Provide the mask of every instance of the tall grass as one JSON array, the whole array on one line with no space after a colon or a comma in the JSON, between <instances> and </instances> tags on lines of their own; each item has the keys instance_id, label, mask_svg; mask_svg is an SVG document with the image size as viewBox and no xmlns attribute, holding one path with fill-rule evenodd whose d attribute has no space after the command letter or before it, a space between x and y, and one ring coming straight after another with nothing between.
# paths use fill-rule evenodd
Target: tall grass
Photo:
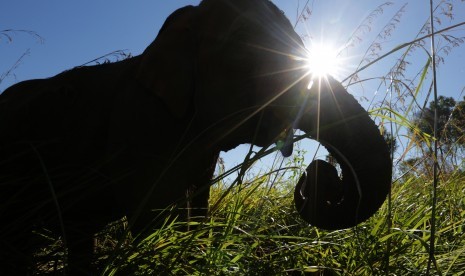
<instances>
[{"instance_id":1,"label":"tall grass","mask_svg":"<svg viewBox=\"0 0 465 276\"><path fill-rule=\"evenodd\" d=\"M292 197L294 178L282 179L283 183L276 183L271 187L265 184L273 175L253 178L231 189L222 182L212 187L212 204L220 197L221 202L206 221L194 222L195 229L186 232L184 223L172 222L146 238L137 247L125 247L119 261L108 267L107 273L143 275L221 275L225 274L246 275L299 275L305 272L326 275L424 275L427 268L431 221L431 193L425 184L430 182L429 178L410 177L393 186L391 211L384 205L374 217L352 229L336 231L323 231L309 225L300 219L293 205ZM465 185L465 174L455 174L443 180L438 188L442 199L437 205L436 269L444 275L463 275L465 270ZM392 227L390 233L386 231L386 217L389 211L392 217ZM390 243L389 264L385 262L387 239Z\"/></svg>"}]
</instances>

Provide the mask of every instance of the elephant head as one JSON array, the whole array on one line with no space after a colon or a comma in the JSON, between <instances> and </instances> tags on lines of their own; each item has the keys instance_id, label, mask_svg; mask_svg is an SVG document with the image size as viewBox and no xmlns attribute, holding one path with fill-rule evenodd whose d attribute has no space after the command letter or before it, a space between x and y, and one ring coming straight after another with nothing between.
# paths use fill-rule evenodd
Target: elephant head
<instances>
[{"instance_id":1,"label":"elephant head","mask_svg":"<svg viewBox=\"0 0 465 276\"><path fill-rule=\"evenodd\" d=\"M157 72L144 68L140 71L150 75L144 77L167 104L177 116L194 116L197 130L203 130L196 136L215 151L231 149L242 143L249 143L259 146L268 146L274 143L285 141L280 150L285 157L292 153L292 138L294 129L300 129L322 144L339 163L342 174L338 175L336 168L322 160L313 161L297 185L295 195L296 208L303 219L313 225L327 229L337 229L351 227L368 218L378 210L389 192L391 177L391 164L388 148L377 127L357 101L333 77L315 78L308 72L306 63L307 51L286 16L269 1L261 0L234 1L220 0L204 0L197 8L186 7L173 17L173 23L168 19L159 35L160 43L155 42L147 49L146 60L147 68L154 68L152 58L157 60L157 69L164 70L173 62L180 64L175 74L169 71ZM157 83L162 79L164 84L170 79L169 89L161 89ZM166 62L166 66L160 66L160 60ZM177 47L167 42L177 42ZM182 42L177 38L182 33ZM150 78L155 74L161 78Z\"/></svg>"}]
</instances>

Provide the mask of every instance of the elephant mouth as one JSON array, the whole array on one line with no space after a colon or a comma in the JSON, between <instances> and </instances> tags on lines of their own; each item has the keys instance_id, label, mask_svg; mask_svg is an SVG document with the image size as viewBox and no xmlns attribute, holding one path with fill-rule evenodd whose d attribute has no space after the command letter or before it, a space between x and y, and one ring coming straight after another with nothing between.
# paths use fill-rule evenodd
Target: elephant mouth
<instances>
[{"instance_id":1,"label":"elephant mouth","mask_svg":"<svg viewBox=\"0 0 465 276\"><path fill-rule=\"evenodd\" d=\"M290 128L286 129L280 134L278 139L276 143L275 143L277 147L280 151L283 156L284 157L288 157L292 155L293 149L293 128Z\"/></svg>"}]
</instances>

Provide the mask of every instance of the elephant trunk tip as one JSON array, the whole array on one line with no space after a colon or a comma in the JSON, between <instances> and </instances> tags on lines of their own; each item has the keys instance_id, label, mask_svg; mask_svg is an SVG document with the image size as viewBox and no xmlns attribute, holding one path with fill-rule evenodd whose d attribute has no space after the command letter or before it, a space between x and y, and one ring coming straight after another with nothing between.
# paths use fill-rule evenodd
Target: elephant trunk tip
<instances>
[{"instance_id":1,"label":"elephant trunk tip","mask_svg":"<svg viewBox=\"0 0 465 276\"><path fill-rule=\"evenodd\" d=\"M302 219L314 226L327 230L338 230L353 227L369 218L380 208L389 192L390 182L382 185L379 190L372 190L365 187L366 183L357 183L365 179L356 179L353 174L347 173L346 169L342 170L346 172L341 179L336 168L328 162L321 160L314 160L308 167L305 174L301 177L295 189L294 195L295 205ZM382 187L389 187L385 189Z\"/></svg>"}]
</instances>

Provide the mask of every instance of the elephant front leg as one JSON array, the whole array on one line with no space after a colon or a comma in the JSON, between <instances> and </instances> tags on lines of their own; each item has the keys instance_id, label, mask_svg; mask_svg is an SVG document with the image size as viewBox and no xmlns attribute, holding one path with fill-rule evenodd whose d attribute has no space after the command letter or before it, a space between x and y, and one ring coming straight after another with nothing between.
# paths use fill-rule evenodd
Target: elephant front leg
<instances>
[{"instance_id":1,"label":"elephant front leg","mask_svg":"<svg viewBox=\"0 0 465 276\"><path fill-rule=\"evenodd\" d=\"M17 234L13 235L2 235L5 233L0 233L0 275L32 275L32 271L36 268L33 265L33 252L35 248L32 247L30 242L32 237L31 232L26 226L22 228L18 228Z\"/></svg>"},{"instance_id":2,"label":"elephant front leg","mask_svg":"<svg viewBox=\"0 0 465 276\"><path fill-rule=\"evenodd\" d=\"M84 233L73 230L68 232L66 236L66 243L68 251L67 254L67 261L68 265L67 270L67 275L93 275L92 267L92 263L94 251L94 238L92 232Z\"/></svg>"},{"instance_id":3,"label":"elephant front leg","mask_svg":"<svg viewBox=\"0 0 465 276\"><path fill-rule=\"evenodd\" d=\"M187 218L189 222L196 221L204 221L208 214L208 204L210 193L210 187L211 181L219 155L219 153L214 154L210 160L207 159L205 163L208 164L205 168L201 173L197 181L199 184L198 186L193 184L189 185L186 193L187 199Z\"/></svg>"},{"instance_id":4,"label":"elephant front leg","mask_svg":"<svg viewBox=\"0 0 465 276\"><path fill-rule=\"evenodd\" d=\"M207 217L208 211L208 203L210 192L210 185L202 185L204 186L197 187L193 186L188 188L187 195L187 222L199 221L203 221ZM189 223L188 230L193 229Z\"/></svg>"}]
</instances>

